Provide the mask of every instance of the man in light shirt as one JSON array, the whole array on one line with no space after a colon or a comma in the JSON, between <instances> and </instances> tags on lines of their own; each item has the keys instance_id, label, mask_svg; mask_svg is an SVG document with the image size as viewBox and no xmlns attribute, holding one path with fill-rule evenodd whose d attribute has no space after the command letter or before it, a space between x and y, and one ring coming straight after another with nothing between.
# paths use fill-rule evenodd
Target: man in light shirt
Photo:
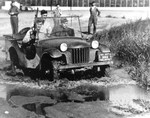
<instances>
[{"instance_id":1,"label":"man in light shirt","mask_svg":"<svg viewBox=\"0 0 150 118\"><path fill-rule=\"evenodd\" d=\"M39 39L40 30L42 26L44 23L44 19L42 18L36 18L35 23L36 23L34 28L33 26L26 34L22 41L22 46L25 57L25 61L27 69L28 68L36 68L38 66L40 59L36 52L36 47L35 49L34 43L39 41L40 37Z\"/></svg>"},{"instance_id":2,"label":"man in light shirt","mask_svg":"<svg viewBox=\"0 0 150 118\"><path fill-rule=\"evenodd\" d=\"M48 14L46 10L42 10L41 13L41 18L43 18L44 22L41 28L40 27L40 32L44 33L48 36L49 36L52 30L53 25L52 27L53 22L52 24L51 22L47 17Z\"/></svg>"},{"instance_id":3,"label":"man in light shirt","mask_svg":"<svg viewBox=\"0 0 150 118\"><path fill-rule=\"evenodd\" d=\"M41 33L40 31L44 23L44 19L40 18L37 18L35 22L36 22L36 26L31 28L30 29L26 34L22 41L22 43L26 43L27 44L28 43L29 44L34 42L38 40L39 40L39 33ZM41 32L43 33L45 32Z\"/></svg>"}]
</instances>

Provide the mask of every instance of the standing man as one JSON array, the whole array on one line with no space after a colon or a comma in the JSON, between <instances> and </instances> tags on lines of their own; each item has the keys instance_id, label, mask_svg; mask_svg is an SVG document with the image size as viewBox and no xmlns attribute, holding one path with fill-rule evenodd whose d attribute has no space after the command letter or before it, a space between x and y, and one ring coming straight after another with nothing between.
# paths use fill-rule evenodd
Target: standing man
<instances>
[{"instance_id":1,"label":"standing man","mask_svg":"<svg viewBox=\"0 0 150 118\"><path fill-rule=\"evenodd\" d=\"M58 4L56 4L56 9L52 12L54 13L54 17L61 17L62 13L61 8L60 10L60 5Z\"/></svg>"},{"instance_id":2,"label":"standing man","mask_svg":"<svg viewBox=\"0 0 150 118\"><path fill-rule=\"evenodd\" d=\"M10 19L12 30L12 34L14 34L18 33L18 19L19 9L16 5L15 7L15 1L12 1L11 6L11 7L8 12L9 16L10 14Z\"/></svg>"},{"instance_id":3,"label":"standing man","mask_svg":"<svg viewBox=\"0 0 150 118\"><path fill-rule=\"evenodd\" d=\"M96 3L94 1L89 5L91 5L90 8L90 15L88 25L88 32L90 35L91 31L90 33L91 29L92 23L93 25L93 34L97 32L96 31L97 19L98 19L97 16L100 16L100 12L96 6Z\"/></svg>"},{"instance_id":4,"label":"standing man","mask_svg":"<svg viewBox=\"0 0 150 118\"><path fill-rule=\"evenodd\" d=\"M55 26L60 25L60 18L62 14L62 12L60 8L60 5L58 4L57 3L56 8L53 12L54 16L54 22Z\"/></svg>"}]
</instances>

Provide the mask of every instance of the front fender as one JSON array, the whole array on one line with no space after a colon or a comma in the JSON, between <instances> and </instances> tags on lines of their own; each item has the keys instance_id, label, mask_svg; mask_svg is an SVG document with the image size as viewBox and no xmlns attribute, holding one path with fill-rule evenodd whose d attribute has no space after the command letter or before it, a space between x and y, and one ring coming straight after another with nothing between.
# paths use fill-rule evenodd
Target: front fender
<instances>
[{"instance_id":1,"label":"front fender","mask_svg":"<svg viewBox=\"0 0 150 118\"><path fill-rule=\"evenodd\" d=\"M48 49L44 51L46 52L44 53L48 53L52 58L58 58L62 56L62 52L57 49Z\"/></svg>"}]
</instances>

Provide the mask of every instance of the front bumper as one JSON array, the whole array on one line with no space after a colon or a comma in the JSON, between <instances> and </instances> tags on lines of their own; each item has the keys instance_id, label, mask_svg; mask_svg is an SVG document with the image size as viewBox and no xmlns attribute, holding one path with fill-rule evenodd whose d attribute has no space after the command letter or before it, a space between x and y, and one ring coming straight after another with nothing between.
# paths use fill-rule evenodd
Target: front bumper
<instances>
[{"instance_id":1,"label":"front bumper","mask_svg":"<svg viewBox=\"0 0 150 118\"><path fill-rule=\"evenodd\" d=\"M58 70L73 69L84 68L96 66L108 65L112 65L113 63L113 61L102 61L104 62L99 62L85 63L74 64L64 65L60 65L58 68Z\"/></svg>"}]
</instances>

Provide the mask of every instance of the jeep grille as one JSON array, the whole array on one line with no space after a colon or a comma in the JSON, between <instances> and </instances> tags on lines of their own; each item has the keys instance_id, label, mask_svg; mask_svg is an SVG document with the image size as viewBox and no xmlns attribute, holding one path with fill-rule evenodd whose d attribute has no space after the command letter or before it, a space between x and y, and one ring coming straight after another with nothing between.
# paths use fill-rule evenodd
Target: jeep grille
<instances>
[{"instance_id":1,"label":"jeep grille","mask_svg":"<svg viewBox=\"0 0 150 118\"><path fill-rule=\"evenodd\" d=\"M73 48L75 49L71 49L72 59L72 63L74 64L81 63L85 63L89 61L89 48Z\"/></svg>"}]
</instances>

